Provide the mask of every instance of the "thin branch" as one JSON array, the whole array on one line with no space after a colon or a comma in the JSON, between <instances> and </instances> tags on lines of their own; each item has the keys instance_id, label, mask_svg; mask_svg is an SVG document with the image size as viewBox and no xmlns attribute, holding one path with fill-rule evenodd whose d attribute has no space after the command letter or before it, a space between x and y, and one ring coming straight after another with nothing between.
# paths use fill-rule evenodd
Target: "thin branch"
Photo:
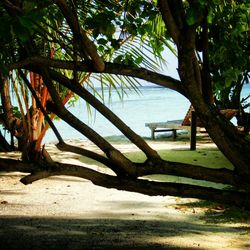
<instances>
[{"instance_id":1,"label":"thin branch","mask_svg":"<svg viewBox=\"0 0 250 250\"><path fill-rule=\"evenodd\" d=\"M31 92L36 101L38 106L42 112L46 120L52 129L56 136L59 141L59 142L63 143L64 142L63 139L60 134L56 128L54 124L50 119L46 111L40 101L35 91L26 77L22 71L23 70L18 70L18 71L20 75Z\"/></svg>"},{"instance_id":2,"label":"thin branch","mask_svg":"<svg viewBox=\"0 0 250 250\"><path fill-rule=\"evenodd\" d=\"M45 41L47 41L51 43L53 42L58 44L62 47L60 48L66 51L68 55L72 55L74 51L73 50L71 47L64 42L63 42L58 38L57 38L54 36L49 32L45 29L39 24L35 22L35 24L38 28L37 31L44 40ZM57 35L63 36L63 39L67 41L69 45L70 43L71 45L71 40L61 32L57 30L53 30L55 31L59 34ZM50 27L52 29L54 29L53 26L50 25L46 23L46 25ZM50 39L48 38L49 36L50 38Z\"/></svg>"},{"instance_id":3,"label":"thin branch","mask_svg":"<svg viewBox=\"0 0 250 250\"><path fill-rule=\"evenodd\" d=\"M7 11L13 15L16 15L23 14L23 10L18 6L15 5L8 0L4 0L0 1L2 2L1 4L5 7Z\"/></svg>"},{"instance_id":4,"label":"thin branch","mask_svg":"<svg viewBox=\"0 0 250 250\"><path fill-rule=\"evenodd\" d=\"M59 150L69 152L75 153L80 155L85 156L89 158L97 161L103 164L112 169L112 165L109 159L92 151L88 150L75 146L70 145L65 143L58 143L56 146Z\"/></svg>"},{"instance_id":5,"label":"thin branch","mask_svg":"<svg viewBox=\"0 0 250 250\"><path fill-rule=\"evenodd\" d=\"M56 0L57 5L63 14L67 21L74 35L74 38L79 44L84 57L86 60L86 53L93 61L93 65L95 69L99 72L103 71L105 67L105 65L102 59L98 54L97 50L94 44L88 37L86 33L80 26L77 17L78 16L74 14L74 11L72 11L64 0Z\"/></svg>"},{"instance_id":6,"label":"thin branch","mask_svg":"<svg viewBox=\"0 0 250 250\"><path fill-rule=\"evenodd\" d=\"M86 33L82 28L81 30L81 34L83 39L82 40L83 46L86 48L87 52L92 60L93 60L93 65L95 69L99 72L103 72L105 68L105 64L101 57L100 57L94 44L88 37Z\"/></svg>"}]
</instances>

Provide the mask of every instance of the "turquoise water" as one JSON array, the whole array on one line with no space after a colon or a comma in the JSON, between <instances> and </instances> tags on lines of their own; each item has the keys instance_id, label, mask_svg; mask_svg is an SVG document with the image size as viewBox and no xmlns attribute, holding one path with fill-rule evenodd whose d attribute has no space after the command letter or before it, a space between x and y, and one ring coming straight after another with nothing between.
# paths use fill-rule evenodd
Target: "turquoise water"
<instances>
[{"instance_id":1,"label":"turquoise water","mask_svg":"<svg viewBox=\"0 0 250 250\"><path fill-rule=\"evenodd\" d=\"M150 137L151 133L149 128L145 127L145 123L156 122L160 122L183 119L191 103L186 98L174 91L153 85L139 86L140 94L133 91L127 91L129 95L125 95L122 102L114 89L111 92L112 99L109 103L109 91L107 88L104 92L105 97L106 95L105 101L109 108L125 122L132 129L141 136L146 137ZM123 134L117 129L99 113L92 110L92 115L90 115L84 101L79 100L74 107L70 107L69 110L80 119L104 137L111 136L120 136ZM82 135L68 125L62 121L54 121L57 128L64 139L87 139ZM52 130L49 129L45 137L43 142L47 143L50 142L56 142L57 140ZM247 97L250 93L250 86L249 84L244 87L242 97ZM250 112L250 107L245 111Z\"/></svg>"},{"instance_id":2,"label":"turquoise water","mask_svg":"<svg viewBox=\"0 0 250 250\"><path fill-rule=\"evenodd\" d=\"M107 88L104 93L105 101L109 108L125 122L132 129L141 136L150 137L150 132L149 128L145 127L145 123L152 122L162 122L170 120L183 119L189 107L190 103L186 98L174 91L165 88L147 85L139 87L140 92L139 94L133 91L129 92L127 96L125 95L122 101L114 89L111 93L112 99L109 103L109 91ZM76 106L70 108L70 111L96 131L103 136L119 136L123 134L117 129L99 113L92 110L92 115L89 115L84 101L80 101L74 105ZM61 121L56 121L55 124L64 139L86 139L85 137L63 122ZM51 130L46 135L44 142L56 141L56 138Z\"/></svg>"},{"instance_id":3,"label":"turquoise water","mask_svg":"<svg viewBox=\"0 0 250 250\"><path fill-rule=\"evenodd\" d=\"M153 85L139 86L140 94L133 91L129 92L127 96L125 95L122 101L114 89L111 93L112 99L109 104L109 91L107 88L104 93L106 103L111 110L117 115L132 129L141 136L146 137L150 137L151 133L149 128L145 127L145 123L156 122L162 122L172 120L178 120L184 118L191 102L175 91ZM101 135L105 137L110 136L119 136L123 134L101 115L93 110L92 111L92 116L90 116L87 110L85 102L80 100L75 106L70 108L71 112ZM56 121L55 124L64 139L86 139L83 135L74 130L62 121ZM51 130L49 130L43 142L52 142L56 141L56 138ZM250 84L244 86L242 97L247 97L250 93ZM250 109L245 111L250 112ZM235 123L237 121L231 120Z\"/></svg>"}]
</instances>

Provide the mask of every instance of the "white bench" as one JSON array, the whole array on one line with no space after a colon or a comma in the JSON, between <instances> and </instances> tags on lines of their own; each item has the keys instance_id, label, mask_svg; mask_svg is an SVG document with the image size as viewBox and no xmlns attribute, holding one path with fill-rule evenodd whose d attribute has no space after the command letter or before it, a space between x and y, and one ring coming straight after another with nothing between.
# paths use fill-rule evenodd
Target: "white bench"
<instances>
[{"instance_id":1,"label":"white bench","mask_svg":"<svg viewBox=\"0 0 250 250\"><path fill-rule=\"evenodd\" d=\"M177 136L177 130L186 130L190 131L191 129L191 127L189 126L185 126L181 125L183 120L173 120L171 121L164 122L146 123L145 125L147 128L148 126L151 131L151 137L154 141L155 137L155 133L160 132L172 132L174 140Z\"/></svg>"}]
</instances>

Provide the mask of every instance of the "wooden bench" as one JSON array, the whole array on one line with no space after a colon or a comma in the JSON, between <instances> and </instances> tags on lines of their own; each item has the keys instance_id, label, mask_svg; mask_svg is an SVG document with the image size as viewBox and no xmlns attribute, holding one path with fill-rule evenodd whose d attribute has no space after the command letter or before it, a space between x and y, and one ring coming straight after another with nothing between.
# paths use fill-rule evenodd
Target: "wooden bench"
<instances>
[{"instance_id":1,"label":"wooden bench","mask_svg":"<svg viewBox=\"0 0 250 250\"><path fill-rule=\"evenodd\" d=\"M155 137L155 133L158 132L172 131L173 135L173 138L176 139L177 135L177 130L185 130L190 131L190 150L195 150L196 148L196 135L197 129L199 132L202 127L198 126L197 125L196 120L196 115L194 111L192 109L190 112L190 117L189 124L191 125L183 125L183 120L174 120L165 122L151 123L146 123L145 126L150 128L151 130L151 137L154 141Z\"/></svg>"},{"instance_id":2,"label":"wooden bench","mask_svg":"<svg viewBox=\"0 0 250 250\"><path fill-rule=\"evenodd\" d=\"M204 127L202 123L198 117L196 117L196 113L191 105L190 107L184 119L185 120L174 120L165 122L147 123L146 122L145 126L150 128L151 132L151 137L154 141L155 137L155 133L158 132L165 132L172 131L173 135L173 138L176 139L177 135L177 130L185 130L190 131L190 149L195 151L196 147L196 135L197 131L199 131ZM220 110L220 112L225 118L229 120L231 119L237 114L238 110L234 109L223 109L225 110Z\"/></svg>"},{"instance_id":3,"label":"wooden bench","mask_svg":"<svg viewBox=\"0 0 250 250\"><path fill-rule=\"evenodd\" d=\"M147 128L148 126L151 131L151 137L154 141L155 137L155 133L162 132L172 132L173 138L176 139L177 135L177 130L186 130L190 131L191 130L190 126L183 126L182 124L183 120L171 120L173 121L162 122L150 123L146 123L145 125Z\"/></svg>"}]
</instances>

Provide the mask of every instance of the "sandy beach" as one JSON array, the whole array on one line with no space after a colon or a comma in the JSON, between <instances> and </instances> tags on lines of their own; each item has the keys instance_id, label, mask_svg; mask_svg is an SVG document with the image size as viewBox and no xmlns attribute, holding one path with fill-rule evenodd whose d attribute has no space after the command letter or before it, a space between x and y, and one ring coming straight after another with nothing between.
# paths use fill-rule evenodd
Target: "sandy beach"
<instances>
[{"instance_id":1,"label":"sandy beach","mask_svg":"<svg viewBox=\"0 0 250 250\"><path fill-rule=\"evenodd\" d=\"M210 249L250 249L250 223L249 218L244 221L224 221L219 219L221 214L226 212L222 206L210 208L213 213L208 215L208 208L203 206L195 199L184 199L176 197L151 197L140 194L99 187L86 180L73 177L57 176L37 181L31 185L26 186L19 182L23 174L18 172L12 173L1 173L0 182L0 249L187 249ZM82 164L78 155L58 151L53 145L47 145L46 149L50 152L54 160L76 164ZM150 141L150 145L157 150L166 149L172 149L189 150L189 141L158 141L154 142ZM123 152L132 152L138 149L127 143L119 142L115 145ZM93 150L98 150L87 141L74 141L73 144L82 145ZM212 142L198 143L197 148L216 148ZM90 165L89 167L98 169L98 166ZM19 156L15 153L11 153L14 158Z\"/></svg>"}]
</instances>

